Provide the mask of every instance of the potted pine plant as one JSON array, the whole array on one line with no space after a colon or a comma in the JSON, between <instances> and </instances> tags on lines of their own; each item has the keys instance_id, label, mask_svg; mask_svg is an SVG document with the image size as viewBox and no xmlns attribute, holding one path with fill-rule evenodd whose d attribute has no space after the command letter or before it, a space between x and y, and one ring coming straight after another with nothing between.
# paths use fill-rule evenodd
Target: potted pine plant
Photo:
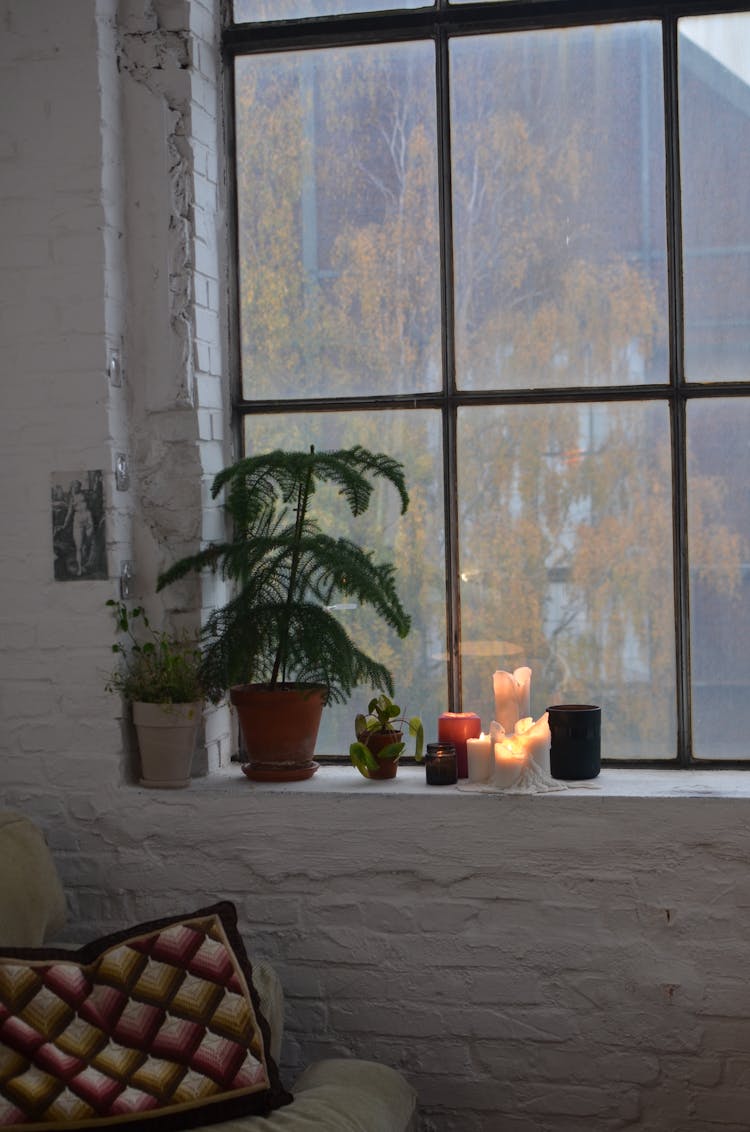
<instances>
[{"instance_id":1,"label":"potted pine plant","mask_svg":"<svg viewBox=\"0 0 750 1132\"><path fill-rule=\"evenodd\" d=\"M401 709L385 692L370 700L366 714L358 713L355 717L355 727L356 741L351 744L349 752L351 761L364 777L372 779L386 779L396 777L399 759L406 747L402 730L406 728L415 741L414 757L418 763L423 759L424 729L422 721L419 717L404 718L401 714Z\"/></svg>"},{"instance_id":2,"label":"potted pine plant","mask_svg":"<svg viewBox=\"0 0 750 1132\"><path fill-rule=\"evenodd\" d=\"M186 635L177 635L153 629L144 609L138 605L129 609L124 602L111 599L106 603L112 610L118 634L112 650L119 658L119 664L109 677L106 686L109 691L119 694L132 704L132 716L138 739L142 785L161 788L177 788L189 785L197 730L202 711L203 692L200 674L201 653L198 643Z\"/></svg>"},{"instance_id":3,"label":"potted pine plant","mask_svg":"<svg viewBox=\"0 0 750 1132\"><path fill-rule=\"evenodd\" d=\"M209 698L216 702L228 691L237 712L249 761L242 769L251 780L303 780L318 769L313 757L323 707L330 702L344 702L358 684L393 693L393 676L385 666L365 653L351 638L332 608L342 602L369 605L402 639L410 630L410 620L398 596L392 563L375 561L374 553L346 538L325 532L314 505L318 485L331 483L354 517L367 512L376 480L385 480L395 488L403 515L409 504L402 465L396 459L358 447L327 451L275 451L246 457L217 474L212 485L213 498L224 492L223 504L232 528L228 541L211 544L197 554L183 558L158 577L158 590L192 573L215 569L233 583L231 600L211 614L204 627L201 676Z\"/></svg>"}]
</instances>

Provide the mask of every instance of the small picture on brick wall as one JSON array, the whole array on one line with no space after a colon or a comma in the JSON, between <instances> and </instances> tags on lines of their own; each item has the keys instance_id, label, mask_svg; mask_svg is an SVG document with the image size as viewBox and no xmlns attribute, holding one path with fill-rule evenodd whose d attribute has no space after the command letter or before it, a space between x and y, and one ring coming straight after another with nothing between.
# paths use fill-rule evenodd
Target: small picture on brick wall
<instances>
[{"instance_id":1,"label":"small picture on brick wall","mask_svg":"<svg viewBox=\"0 0 750 1132\"><path fill-rule=\"evenodd\" d=\"M54 565L54 578L63 581L107 579L103 476L101 470L88 471L56 472L51 473L51 498Z\"/></svg>"}]
</instances>

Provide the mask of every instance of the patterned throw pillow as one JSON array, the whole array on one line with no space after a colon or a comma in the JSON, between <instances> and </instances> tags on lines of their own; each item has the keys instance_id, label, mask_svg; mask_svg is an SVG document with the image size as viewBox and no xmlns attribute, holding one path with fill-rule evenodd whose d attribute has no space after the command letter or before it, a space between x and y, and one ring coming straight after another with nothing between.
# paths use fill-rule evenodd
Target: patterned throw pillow
<instances>
[{"instance_id":1,"label":"patterned throw pillow","mask_svg":"<svg viewBox=\"0 0 750 1132\"><path fill-rule=\"evenodd\" d=\"M283 1088L269 1050L270 1033L252 979L252 971L237 926L235 906L226 901L187 915L147 923L70 951L58 949L6 949L0 952L0 1128L5 1132L66 1132L113 1127L119 1131L183 1129L249 1114L264 1114L293 1100Z\"/></svg>"}]
</instances>

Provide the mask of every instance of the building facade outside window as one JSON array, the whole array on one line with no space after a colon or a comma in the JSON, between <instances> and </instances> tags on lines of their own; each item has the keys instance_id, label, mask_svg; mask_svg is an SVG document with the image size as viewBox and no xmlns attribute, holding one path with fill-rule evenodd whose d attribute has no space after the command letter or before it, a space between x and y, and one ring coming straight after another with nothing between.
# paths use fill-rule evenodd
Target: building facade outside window
<instances>
[{"instance_id":1,"label":"building facade outside window","mask_svg":"<svg viewBox=\"0 0 750 1132\"><path fill-rule=\"evenodd\" d=\"M397 565L400 590L414 621L410 637L399 642L357 609L340 610L355 635L393 670L401 707L429 722L450 705L492 719L492 672L530 665L534 716L556 701L601 703L604 759L684 765L750 760L750 491L750 14L691 5L639 5L637 17L589 5L584 15L567 4L374 3L357 0L236 0L224 47L232 70L236 183L238 410L245 449L365 445L403 460L413 503L402 520L385 491L362 525L337 508L342 532L378 545ZM347 751L354 709L331 708L317 747L321 754Z\"/></svg>"}]
</instances>

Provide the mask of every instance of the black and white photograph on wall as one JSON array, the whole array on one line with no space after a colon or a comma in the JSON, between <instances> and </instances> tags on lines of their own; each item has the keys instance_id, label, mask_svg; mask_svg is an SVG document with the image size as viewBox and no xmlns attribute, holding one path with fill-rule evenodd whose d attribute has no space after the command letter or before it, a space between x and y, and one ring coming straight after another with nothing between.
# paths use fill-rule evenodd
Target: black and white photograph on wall
<instances>
[{"instance_id":1,"label":"black and white photograph on wall","mask_svg":"<svg viewBox=\"0 0 750 1132\"><path fill-rule=\"evenodd\" d=\"M52 526L55 580L62 581L107 579L103 476L101 470L51 473Z\"/></svg>"}]
</instances>

